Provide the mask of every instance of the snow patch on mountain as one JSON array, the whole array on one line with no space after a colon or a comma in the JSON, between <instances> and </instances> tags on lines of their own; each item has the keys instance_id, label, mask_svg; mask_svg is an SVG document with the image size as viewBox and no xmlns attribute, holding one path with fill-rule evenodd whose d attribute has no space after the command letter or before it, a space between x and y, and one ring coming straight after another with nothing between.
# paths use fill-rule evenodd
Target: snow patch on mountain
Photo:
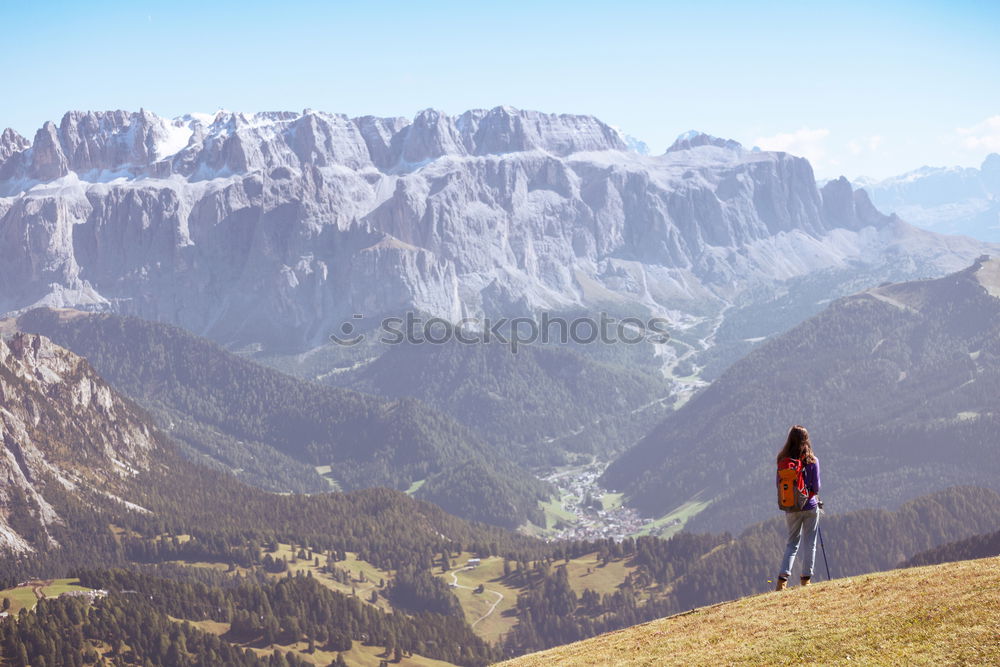
<instances>
[{"instance_id":1,"label":"snow patch on mountain","mask_svg":"<svg viewBox=\"0 0 1000 667\"><path fill-rule=\"evenodd\" d=\"M156 143L154 152L157 159L164 159L174 155L187 146L194 132L194 130L190 123L176 120L164 125L164 135Z\"/></svg>"}]
</instances>

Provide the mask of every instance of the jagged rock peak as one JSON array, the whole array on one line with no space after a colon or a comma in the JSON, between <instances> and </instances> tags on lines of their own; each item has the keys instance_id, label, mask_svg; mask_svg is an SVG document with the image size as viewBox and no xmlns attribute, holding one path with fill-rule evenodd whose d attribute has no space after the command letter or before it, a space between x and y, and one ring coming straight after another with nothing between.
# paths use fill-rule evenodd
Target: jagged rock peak
<instances>
[{"instance_id":1,"label":"jagged rock peak","mask_svg":"<svg viewBox=\"0 0 1000 667\"><path fill-rule=\"evenodd\" d=\"M469 110L458 118L458 126L465 136L470 152L478 155L536 150L544 150L559 156L564 156L575 152L612 150L625 151L629 148L618 131L592 116L561 114L547 114L535 111L519 110L506 105L487 110Z\"/></svg>"},{"instance_id":2,"label":"jagged rock peak","mask_svg":"<svg viewBox=\"0 0 1000 667\"><path fill-rule=\"evenodd\" d=\"M694 130L690 130L678 136L678 137L671 146L667 149L667 153L685 150L707 145L736 150L744 148L739 142L731 139L725 139L713 136L706 133Z\"/></svg>"},{"instance_id":3,"label":"jagged rock peak","mask_svg":"<svg viewBox=\"0 0 1000 667\"><path fill-rule=\"evenodd\" d=\"M888 216L880 212L872 203L867 193L863 189L854 190L853 186L845 177L841 176L826 183L820 190L823 206L824 217L829 227L840 227L848 229L857 230L867 226L880 226L897 219L894 215Z\"/></svg>"},{"instance_id":4,"label":"jagged rock peak","mask_svg":"<svg viewBox=\"0 0 1000 667\"><path fill-rule=\"evenodd\" d=\"M6 128L0 136L0 164L8 159L11 155L24 151L30 147L30 141L11 128Z\"/></svg>"},{"instance_id":5,"label":"jagged rock peak","mask_svg":"<svg viewBox=\"0 0 1000 667\"><path fill-rule=\"evenodd\" d=\"M418 164L445 155L464 155L468 153L460 133L453 119L442 112L434 109L426 109L417 113L412 123L401 131L401 161L406 164Z\"/></svg>"},{"instance_id":6,"label":"jagged rock peak","mask_svg":"<svg viewBox=\"0 0 1000 667\"><path fill-rule=\"evenodd\" d=\"M47 181L75 172L81 174L100 172L164 177L174 173L193 178L207 178L268 168L339 165L359 170L373 165L384 170L406 171L443 156L489 155L541 150L560 157L582 151L628 151L629 146L616 129L591 116L541 113L502 106L487 110L475 109L454 117L432 108L418 112L412 120L367 116L355 118L315 110L248 113L220 110L213 114L190 113L170 120L147 111L68 111L58 125L47 121L31 143L11 130L0 139L0 163L20 152L27 151L25 159L1 172L0 179L20 178Z\"/></svg>"},{"instance_id":7,"label":"jagged rock peak","mask_svg":"<svg viewBox=\"0 0 1000 667\"><path fill-rule=\"evenodd\" d=\"M33 143L29 175L33 178L44 181L59 178L68 174L69 170L67 159L61 145L58 133L58 129L52 121L47 121L36 133Z\"/></svg>"}]
</instances>

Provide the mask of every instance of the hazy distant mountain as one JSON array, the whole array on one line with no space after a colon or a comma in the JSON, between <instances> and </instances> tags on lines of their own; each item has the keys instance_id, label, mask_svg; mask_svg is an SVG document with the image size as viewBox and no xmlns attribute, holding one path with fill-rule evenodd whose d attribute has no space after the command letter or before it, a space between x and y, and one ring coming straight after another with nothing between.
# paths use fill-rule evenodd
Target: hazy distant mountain
<instances>
[{"instance_id":1,"label":"hazy distant mountain","mask_svg":"<svg viewBox=\"0 0 1000 667\"><path fill-rule=\"evenodd\" d=\"M805 424L811 431L823 471L823 496L836 511L868 507L893 507L908 499L954 484L976 484L1000 490L1000 419L995 398L1000 394L1000 260L978 261L970 268L940 279L880 286L835 302L824 311L782 335L761 344L615 462L603 477L608 486L623 489L641 509L662 514L692 500L713 502L688 525L703 529L739 529L774 512L774 458L791 424Z\"/></svg>"},{"instance_id":2,"label":"hazy distant mountain","mask_svg":"<svg viewBox=\"0 0 1000 667\"><path fill-rule=\"evenodd\" d=\"M904 174L879 181L859 179L854 186L864 188L870 195L874 204L882 211L894 213L910 223L939 232L961 234L992 242L1000 242L1000 154L993 153L986 158L980 168L942 167L924 167Z\"/></svg>"},{"instance_id":3,"label":"hazy distant mountain","mask_svg":"<svg viewBox=\"0 0 1000 667\"><path fill-rule=\"evenodd\" d=\"M844 180L817 189L809 162L783 153L748 151L733 141L690 132L659 157L630 151L619 132L594 117L545 114L499 107L451 116L429 109L412 119L348 117L321 112L191 115L168 121L148 112L68 112L59 124L46 123L30 142L10 131L0 141L0 312L42 305L100 308L170 322L225 344L256 343L288 351L312 348L355 312L370 318L411 309L456 320L464 315L534 313L541 309L665 314L685 329L693 318L715 317L740 297L766 301L790 281L828 273L831 291L865 271L889 280L941 274L966 264L983 250L977 243L923 234L879 212Z\"/></svg>"},{"instance_id":4,"label":"hazy distant mountain","mask_svg":"<svg viewBox=\"0 0 1000 667\"><path fill-rule=\"evenodd\" d=\"M672 384L662 376L650 349L646 358L599 361L574 349L551 346L526 346L513 355L507 347L494 344L471 345L456 343L441 345L393 345L383 355L339 372L324 374L323 382L389 398L419 398L477 432L483 439L515 457L518 462L533 465L561 465L576 452L607 457L631 446L665 415L672 403Z\"/></svg>"},{"instance_id":5,"label":"hazy distant mountain","mask_svg":"<svg viewBox=\"0 0 1000 667\"><path fill-rule=\"evenodd\" d=\"M431 482L421 495L449 490L447 509L462 516L514 528L528 519L541 521L537 503L549 496L549 487L515 465L496 443L488 445L471 431L415 399L387 401L349 391L303 381L229 353L217 345L172 326L112 315L37 309L20 316L15 325L23 331L42 333L87 359L117 390L143 405L189 458L232 472L242 480L272 491L324 492L333 486L346 490L382 486L404 490L419 481ZM451 476L458 466L474 470L479 484L447 484L437 476Z\"/></svg>"},{"instance_id":6,"label":"hazy distant mountain","mask_svg":"<svg viewBox=\"0 0 1000 667\"><path fill-rule=\"evenodd\" d=\"M641 155L648 155L651 153L647 143L631 135L623 134L622 138L625 144L628 149Z\"/></svg>"}]
</instances>

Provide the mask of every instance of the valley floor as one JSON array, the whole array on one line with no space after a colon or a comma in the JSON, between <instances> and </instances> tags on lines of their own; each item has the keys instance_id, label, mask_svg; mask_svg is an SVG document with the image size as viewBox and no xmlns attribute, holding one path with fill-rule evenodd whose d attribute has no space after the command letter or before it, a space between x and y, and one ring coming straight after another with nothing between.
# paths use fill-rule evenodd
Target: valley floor
<instances>
[{"instance_id":1,"label":"valley floor","mask_svg":"<svg viewBox=\"0 0 1000 667\"><path fill-rule=\"evenodd\" d=\"M598 540L610 538L620 541L626 537L653 535L666 539L680 531L688 520L709 504L698 496L672 512L659 517L643 517L636 509L626 505L624 494L602 487L598 481L610 462L594 457L589 463L565 466L540 474L539 478L556 486L559 495L542 505L546 521L545 528L527 524L521 528L522 532L545 539L568 540Z\"/></svg>"},{"instance_id":2,"label":"valley floor","mask_svg":"<svg viewBox=\"0 0 1000 667\"><path fill-rule=\"evenodd\" d=\"M926 664L1000 664L1000 557L918 567L825 582L805 589L796 587L781 593L767 593L658 620L561 647L521 657L503 664L513 667L568 665L631 667L659 665L774 664L871 665Z\"/></svg>"}]
</instances>

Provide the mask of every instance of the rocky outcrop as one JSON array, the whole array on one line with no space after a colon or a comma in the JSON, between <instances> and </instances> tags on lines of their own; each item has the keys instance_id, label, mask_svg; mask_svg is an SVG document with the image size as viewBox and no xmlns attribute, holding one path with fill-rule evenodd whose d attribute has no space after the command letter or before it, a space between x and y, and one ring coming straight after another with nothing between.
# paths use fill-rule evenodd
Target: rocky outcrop
<instances>
[{"instance_id":1,"label":"rocky outcrop","mask_svg":"<svg viewBox=\"0 0 1000 667\"><path fill-rule=\"evenodd\" d=\"M838 227L854 230L859 230L865 227L878 225L885 220L886 216L877 210L864 190L854 190L846 178L841 177L825 184L821 191L825 218L830 221Z\"/></svg>"},{"instance_id":2,"label":"rocky outcrop","mask_svg":"<svg viewBox=\"0 0 1000 667\"><path fill-rule=\"evenodd\" d=\"M0 168L2 168L2 164L15 154L23 151L30 147L30 142L24 137L11 128L6 128L0 136Z\"/></svg>"},{"instance_id":3,"label":"rocky outcrop","mask_svg":"<svg viewBox=\"0 0 1000 667\"><path fill-rule=\"evenodd\" d=\"M464 113L458 120L458 126L462 132L467 150L474 155L498 154L536 150L541 150L563 157L577 152L614 150L625 151L628 147L619 133L609 126L590 116L546 114L533 111L516 110L510 107L498 107L489 111L475 110Z\"/></svg>"},{"instance_id":4,"label":"rocky outcrop","mask_svg":"<svg viewBox=\"0 0 1000 667\"><path fill-rule=\"evenodd\" d=\"M0 170L0 313L42 305L107 309L175 323L226 343L256 343L300 349L320 344L332 326L358 312L372 318L411 309L448 318L534 312L543 309L615 308L623 312L709 312L748 289L828 269L895 262L900 242L918 259L907 265L925 275L953 270L985 251L983 245L910 234L905 224L882 215L843 179L818 190L808 161L783 153L744 150L738 143L699 133L684 134L664 156L642 156L629 149L621 133L593 117L549 114L502 107L450 116L434 109L420 112L412 122L397 118L348 117L321 112L216 113L166 120L147 112L67 113L58 127L47 122L29 148L11 134L5 141L10 153Z\"/></svg>"},{"instance_id":5,"label":"rocky outcrop","mask_svg":"<svg viewBox=\"0 0 1000 667\"><path fill-rule=\"evenodd\" d=\"M4 483L0 485L0 551L26 552L39 546L38 540L51 542L47 527L62 521L49 498L53 492L95 491L114 501L133 477L150 466L157 443L154 433L138 410L118 396L90 367L86 361L39 335L16 333L0 343L0 476ZM35 535L21 535L15 526L36 525Z\"/></svg>"},{"instance_id":6,"label":"rocky outcrop","mask_svg":"<svg viewBox=\"0 0 1000 667\"><path fill-rule=\"evenodd\" d=\"M36 134L31 151L31 160L28 166L28 176L41 181L46 181L56 179L66 175L69 169L68 162L63 150L55 125L48 121Z\"/></svg>"},{"instance_id":7,"label":"rocky outcrop","mask_svg":"<svg viewBox=\"0 0 1000 667\"><path fill-rule=\"evenodd\" d=\"M702 132L692 130L681 134L667 150L668 153L686 150L703 146L713 146L730 149L741 149L743 145L733 140L716 137Z\"/></svg>"}]
</instances>

